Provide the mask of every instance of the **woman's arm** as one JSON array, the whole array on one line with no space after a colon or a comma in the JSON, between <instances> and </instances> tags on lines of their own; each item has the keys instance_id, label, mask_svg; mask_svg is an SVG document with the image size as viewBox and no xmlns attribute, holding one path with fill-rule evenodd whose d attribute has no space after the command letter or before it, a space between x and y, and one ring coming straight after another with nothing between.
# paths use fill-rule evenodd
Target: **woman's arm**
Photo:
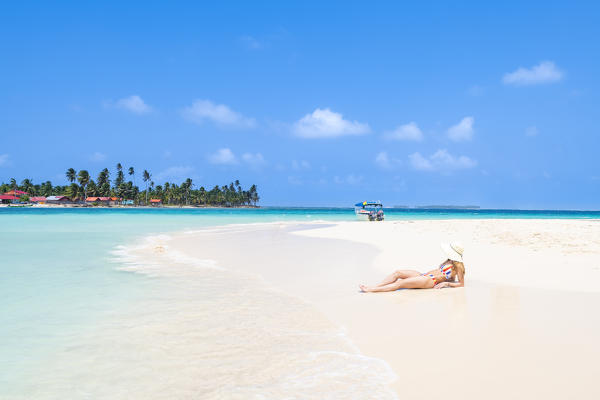
<instances>
[{"instance_id":1,"label":"woman's arm","mask_svg":"<svg viewBox=\"0 0 600 400\"><path fill-rule=\"evenodd\" d=\"M457 276L458 278L458 282L451 282L445 281L447 282L442 282L434 286L434 288L441 289L441 288L450 287L464 287L464 273L460 271L458 271Z\"/></svg>"}]
</instances>

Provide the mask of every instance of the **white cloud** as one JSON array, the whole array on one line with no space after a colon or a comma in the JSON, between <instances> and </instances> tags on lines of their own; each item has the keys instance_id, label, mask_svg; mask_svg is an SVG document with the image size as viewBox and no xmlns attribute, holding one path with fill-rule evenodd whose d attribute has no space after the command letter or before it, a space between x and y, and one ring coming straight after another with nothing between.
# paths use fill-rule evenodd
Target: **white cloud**
<instances>
[{"instance_id":1,"label":"white cloud","mask_svg":"<svg viewBox=\"0 0 600 400\"><path fill-rule=\"evenodd\" d=\"M233 165L238 163L237 157L235 155L229 148L220 148L217 152L213 154L208 157L208 161L213 164L226 165Z\"/></svg>"},{"instance_id":2,"label":"white cloud","mask_svg":"<svg viewBox=\"0 0 600 400\"><path fill-rule=\"evenodd\" d=\"M529 126L525 131L525 135L530 137L535 136L539 135L539 131L537 127L535 126Z\"/></svg>"},{"instance_id":3,"label":"white cloud","mask_svg":"<svg viewBox=\"0 0 600 400\"><path fill-rule=\"evenodd\" d=\"M244 117L243 115L232 110L227 106L223 104L216 104L208 100L195 100L191 106L187 107L182 110L182 115L190 121L198 124L202 124L206 121L210 121L221 127L227 127L250 128L255 126L255 119Z\"/></svg>"},{"instance_id":4,"label":"white cloud","mask_svg":"<svg viewBox=\"0 0 600 400\"><path fill-rule=\"evenodd\" d=\"M557 82L563 78L564 74L560 69L558 69L554 63L550 61L544 61L530 68L525 68L521 67L513 72L505 74L503 77L503 83L506 84L518 86L532 85Z\"/></svg>"},{"instance_id":5,"label":"white cloud","mask_svg":"<svg viewBox=\"0 0 600 400\"><path fill-rule=\"evenodd\" d=\"M0 154L0 166L7 165L9 164L9 155L7 154Z\"/></svg>"},{"instance_id":6,"label":"white cloud","mask_svg":"<svg viewBox=\"0 0 600 400\"><path fill-rule=\"evenodd\" d=\"M133 95L128 97L117 100L115 104L115 107L129 111L133 113L139 114L143 114L148 113L152 110L151 107L146 104L140 96L136 95Z\"/></svg>"},{"instance_id":7,"label":"white cloud","mask_svg":"<svg viewBox=\"0 0 600 400\"><path fill-rule=\"evenodd\" d=\"M194 171L194 168L189 166L172 166L156 174L153 179L157 184L161 184L167 181L181 181L190 177L190 173Z\"/></svg>"},{"instance_id":8,"label":"white cloud","mask_svg":"<svg viewBox=\"0 0 600 400\"><path fill-rule=\"evenodd\" d=\"M408 156L409 160L409 162L414 169L421 170L433 170L433 166L431 162L420 154L419 152L416 152Z\"/></svg>"},{"instance_id":9,"label":"white cloud","mask_svg":"<svg viewBox=\"0 0 600 400\"><path fill-rule=\"evenodd\" d=\"M266 165L266 161L261 153L244 153L241 157L244 162L255 168L259 168L265 165Z\"/></svg>"},{"instance_id":10,"label":"white cloud","mask_svg":"<svg viewBox=\"0 0 600 400\"><path fill-rule=\"evenodd\" d=\"M450 154L444 149L442 149L433 154L430 158L435 166L440 166L444 168L457 169L471 168L476 166L477 162L466 156L461 156L455 157Z\"/></svg>"},{"instance_id":11,"label":"white cloud","mask_svg":"<svg viewBox=\"0 0 600 400\"><path fill-rule=\"evenodd\" d=\"M208 156L208 161L213 164L222 165L235 165L240 164L240 161L244 163L253 168L260 168L268 164L264 157L261 153L251 153L249 152L243 153L239 159L231 149L227 148L221 148L214 153Z\"/></svg>"},{"instance_id":12,"label":"white cloud","mask_svg":"<svg viewBox=\"0 0 600 400\"><path fill-rule=\"evenodd\" d=\"M375 163L381 167L384 168L390 168L391 166L389 158L387 152L381 151L383 152L378 153L375 158Z\"/></svg>"},{"instance_id":13,"label":"white cloud","mask_svg":"<svg viewBox=\"0 0 600 400\"><path fill-rule=\"evenodd\" d=\"M294 124L293 130L296 135L303 138L332 138L344 136L354 136L370 133L370 127L366 124L355 121L350 121L343 118L342 114L334 112L327 108L323 109L318 108L311 114L306 115Z\"/></svg>"},{"instance_id":14,"label":"white cloud","mask_svg":"<svg viewBox=\"0 0 600 400\"><path fill-rule=\"evenodd\" d=\"M349 174L344 177L334 176L334 182L337 184L341 184L356 185L362 182L364 178L362 175L359 175Z\"/></svg>"},{"instance_id":15,"label":"white cloud","mask_svg":"<svg viewBox=\"0 0 600 400\"><path fill-rule=\"evenodd\" d=\"M106 155L100 152L95 152L89 157L90 161L95 162L101 162L105 160L106 159Z\"/></svg>"},{"instance_id":16,"label":"white cloud","mask_svg":"<svg viewBox=\"0 0 600 400\"><path fill-rule=\"evenodd\" d=\"M425 171L431 171L450 172L454 170L471 168L477 165L476 161L466 156L460 156L456 157L449 154L447 150L441 149L428 157L424 157L418 152L412 154L408 156L409 162L414 169Z\"/></svg>"},{"instance_id":17,"label":"white cloud","mask_svg":"<svg viewBox=\"0 0 600 400\"><path fill-rule=\"evenodd\" d=\"M391 169L395 166L401 164L401 161L390 157L387 152L383 151L380 151L376 156L374 160L375 164L379 166L380 168L385 169Z\"/></svg>"},{"instance_id":18,"label":"white cloud","mask_svg":"<svg viewBox=\"0 0 600 400\"><path fill-rule=\"evenodd\" d=\"M298 176L292 175L291 175L287 177L287 179L288 183L292 185L323 185L327 184L328 180L325 178L321 177L317 179L306 179ZM339 178L335 177L341 181L337 182L340 183L346 182L344 178Z\"/></svg>"},{"instance_id":19,"label":"white cloud","mask_svg":"<svg viewBox=\"0 0 600 400\"><path fill-rule=\"evenodd\" d=\"M384 137L388 139L395 140L420 141L423 139L423 134L415 122L410 122L410 123L403 125L398 126L397 128L392 131L384 133Z\"/></svg>"},{"instance_id":20,"label":"white cloud","mask_svg":"<svg viewBox=\"0 0 600 400\"><path fill-rule=\"evenodd\" d=\"M457 124L449 128L447 132L449 138L454 141L463 141L472 139L474 132L474 127L473 129L474 122L474 118L470 116L464 118Z\"/></svg>"},{"instance_id":21,"label":"white cloud","mask_svg":"<svg viewBox=\"0 0 600 400\"><path fill-rule=\"evenodd\" d=\"M301 161L293 160L291 164L292 164L292 169L296 171L305 170L307 170L311 168L311 166L309 162L305 160L299 160Z\"/></svg>"}]
</instances>

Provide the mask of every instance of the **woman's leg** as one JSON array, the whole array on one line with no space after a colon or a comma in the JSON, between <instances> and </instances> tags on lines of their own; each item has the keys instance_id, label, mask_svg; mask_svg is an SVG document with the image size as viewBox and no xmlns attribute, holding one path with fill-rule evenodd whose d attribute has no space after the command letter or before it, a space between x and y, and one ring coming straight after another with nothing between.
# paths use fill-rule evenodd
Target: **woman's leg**
<instances>
[{"instance_id":1,"label":"woman's leg","mask_svg":"<svg viewBox=\"0 0 600 400\"><path fill-rule=\"evenodd\" d=\"M428 276L417 276L404 279L400 279L395 282L382 286L368 287L364 285L360 285L360 289L364 292L382 292L393 291L402 288L411 288L415 289L420 288L434 288L434 281Z\"/></svg>"},{"instance_id":2,"label":"woman's leg","mask_svg":"<svg viewBox=\"0 0 600 400\"><path fill-rule=\"evenodd\" d=\"M397 281L399 279L404 279L418 276L422 275L417 271L411 270L397 270L387 277L380 283L375 286L384 286L392 283Z\"/></svg>"}]
</instances>

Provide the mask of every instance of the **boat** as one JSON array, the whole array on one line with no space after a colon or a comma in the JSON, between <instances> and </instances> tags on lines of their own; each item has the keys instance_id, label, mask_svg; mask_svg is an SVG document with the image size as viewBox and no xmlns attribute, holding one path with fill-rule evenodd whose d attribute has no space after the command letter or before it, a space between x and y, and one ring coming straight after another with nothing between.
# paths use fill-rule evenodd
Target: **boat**
<instances>
[{"instance_id":1,"label":"boat","mask_svg":"<svg viewBox=\"0 0 600 400\"><path fill-rule=\"evenodd\" d=\"M379 201L363 201L355 204L355 213L358 218L362 220L375 221L383 221L384 217L383 204Z\"/></svg>"}]
</instances>

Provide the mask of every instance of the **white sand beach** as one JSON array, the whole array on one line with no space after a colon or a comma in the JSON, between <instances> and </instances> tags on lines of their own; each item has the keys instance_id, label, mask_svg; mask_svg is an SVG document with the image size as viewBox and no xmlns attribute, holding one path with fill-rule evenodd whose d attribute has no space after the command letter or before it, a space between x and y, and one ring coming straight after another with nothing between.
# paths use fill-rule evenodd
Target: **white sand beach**
<instances>
[{"instance_id":1,"label":"white sand beach","mask_svg":"<svg viewBox=\"0 0 600 400\"><path fill-rule=\"evenodd\" d=\"M216 264L230 270L259 275L270 285L310 303L335 324L341 326L363 355L385 360L397 375L391 386L400 399L427 399L439 395L448 399L561 398L595 399L600 397L600 388L595 382L598 370L600 322L600 220L437 220L433 221L393 221L381 223L352 222L313 224L261 224L182 234L169 241L169 251L197 258L215 260ZM426 271L444 258L438 242L457 239L465 244L466 288L438 290L407 290L378 294L358 293L358 283L375 283L394 269L408 268Z\"/></svg>"},{"instance_id":2,"label":"white sand beach","mask_svg":"<svg viewBox=\"0 0 600 400\"><path fill-rule=\"evenodd\" d=\"M149 237L134 245L118 248L115 254L124 269L141 273L153 282L153 289L141 298L106 315L83 334L74 335L67 348L38 363L39 367L23 378L29 398L57 398L69 392L70 398L219 399L361 399L465 399L600 398L600 387L595 382L600 354L600 282L600 220L462 220L387 221L382 223L354 222L284 222L234 225ZM459 239L465 246L466 287L462 288L398 291L387 293L360 293L358 283L376 283L396 268L429 270L444 258L439 242Z\"/></svg>"}]
</instances>

